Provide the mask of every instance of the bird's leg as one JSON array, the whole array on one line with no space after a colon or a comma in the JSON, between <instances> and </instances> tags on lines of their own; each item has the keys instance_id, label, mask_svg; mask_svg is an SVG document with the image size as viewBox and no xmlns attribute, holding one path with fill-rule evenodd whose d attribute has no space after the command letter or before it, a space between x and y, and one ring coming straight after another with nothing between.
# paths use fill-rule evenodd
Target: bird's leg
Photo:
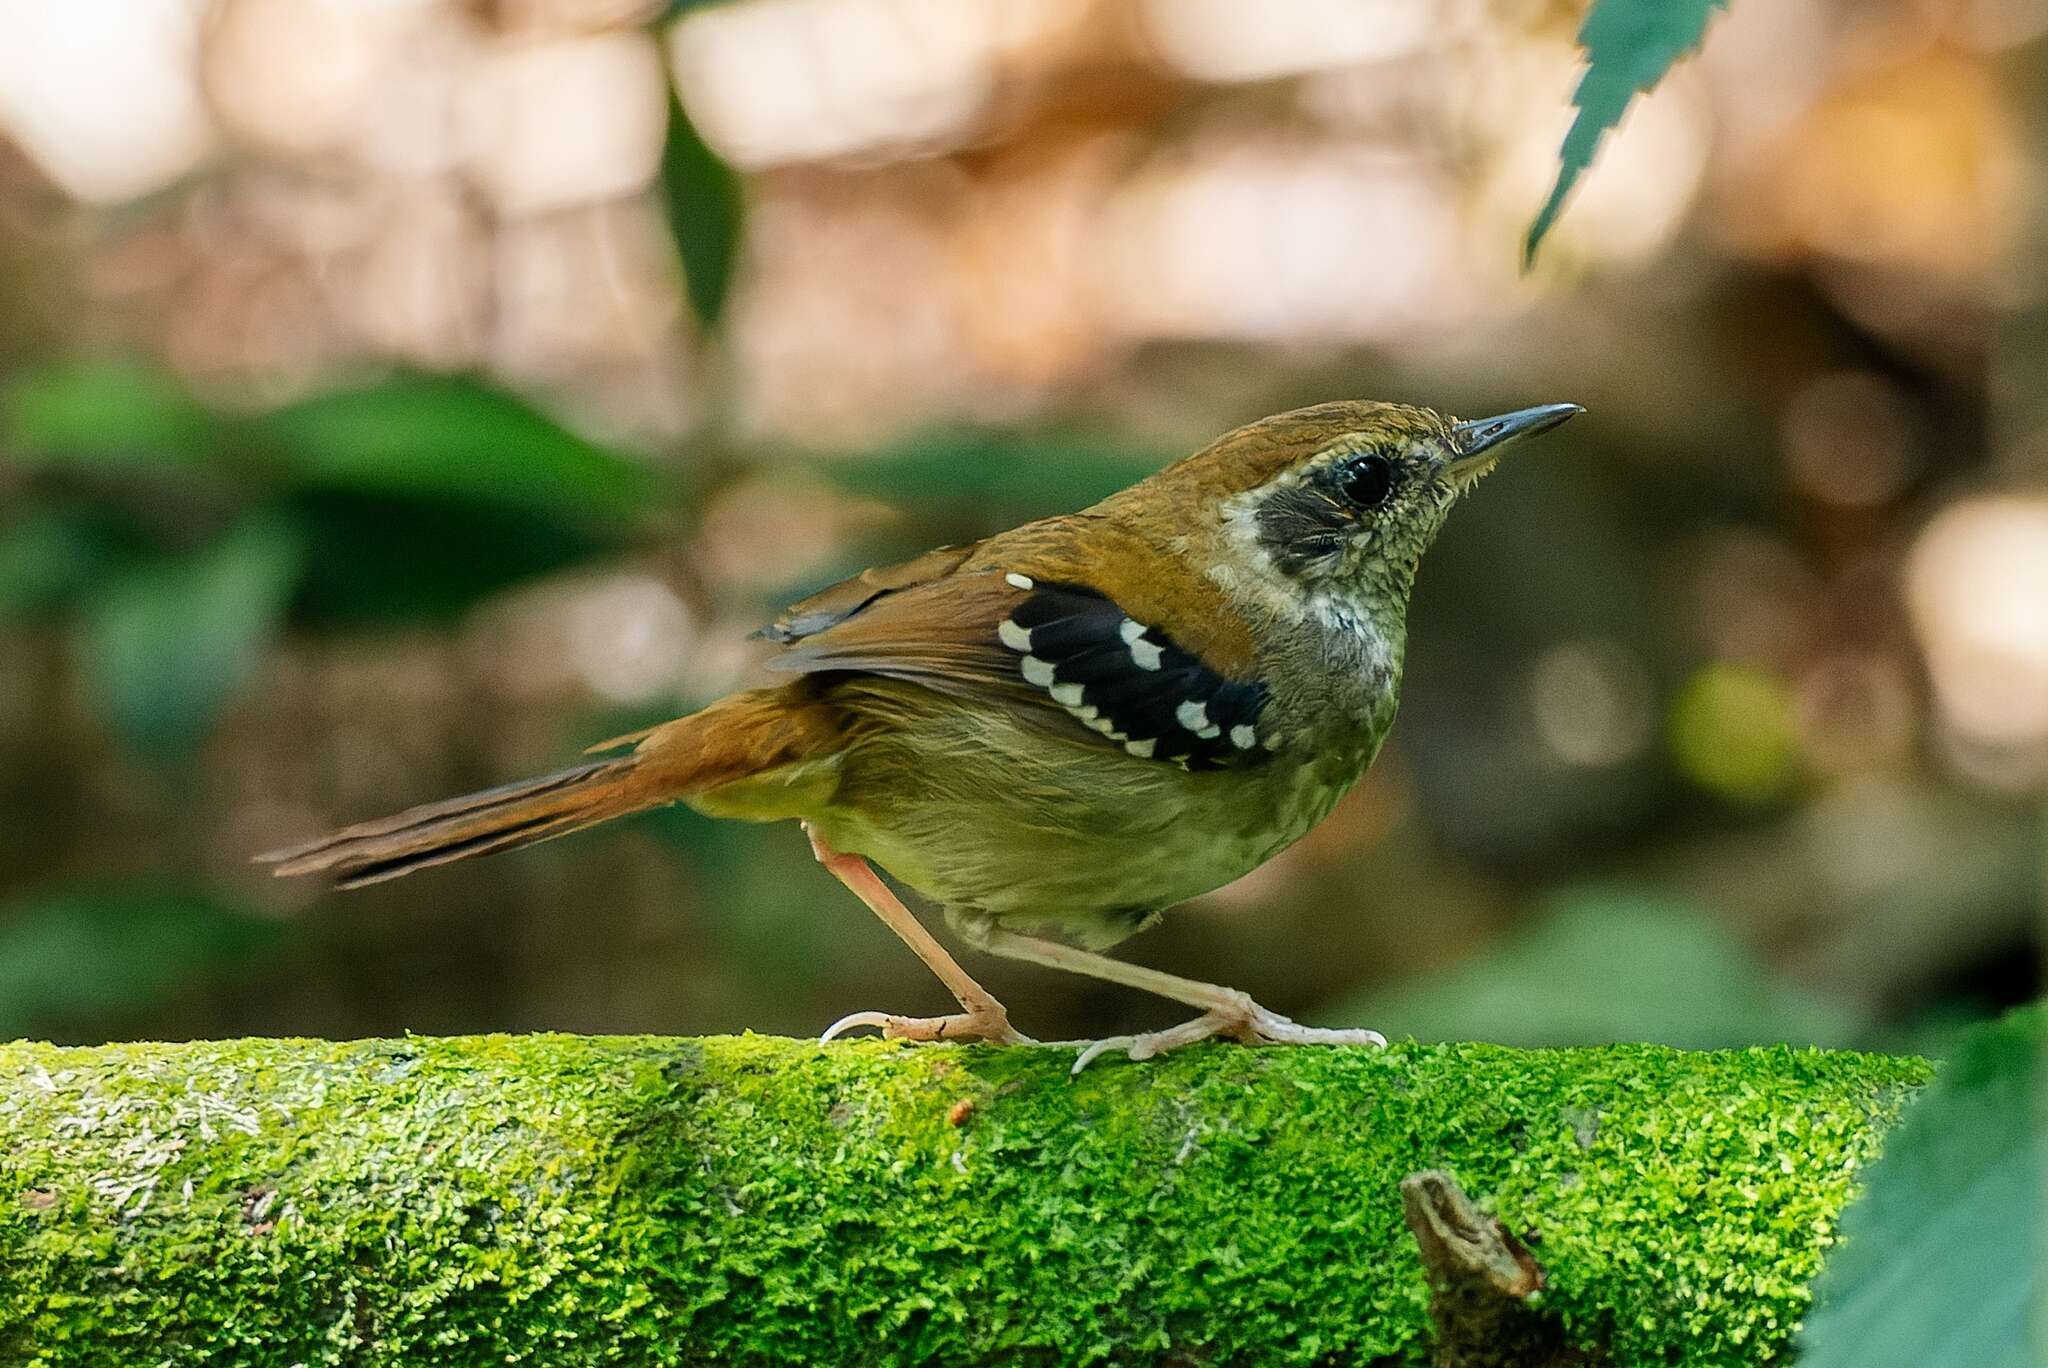
<instances>
[{"instance_id":1,"label":"bird's leg","mask_svg":"<svg viewBox=\"0 0 2048 1368\"><path fill-rule=\"evenodd\" d=\"M1113 1037L1087 1045L1072 1067L1076 1074L1101 1054L1121 1050L1133 1059L1145 1059L1181 1045L1225 1035L1247 1043L1386 1045L1385 1037L1375 1031L1359 1029L1327 1029L1302 1026L1263 1007L1241 991L1178 976L1048 940L1020 935L994 927L982 928L976 942L993 953L1114 982L1203 1009L1205 1015L1174 1027L1133 1035Z\"/></svg>"},{"instance_id":2,"label":"bird's leg","mask_svg":"<svg viewBox=\"0 0 2048 1368\"><path fill-rule=\"evenodd\" d=\"M958 1014L923 1019L866 1010L849 1014L829 1026L820 1038L821 1043L859 1026L877 1027L886 1037L925 1041L976 1039L1005 1043L1032 1043L1010 1026L1004 1006L965 971L939 941L930 934L861 857L834 851L805 823L815 857L889 927L949 989L964 1011Z\"/></svg>"}]
</instances>

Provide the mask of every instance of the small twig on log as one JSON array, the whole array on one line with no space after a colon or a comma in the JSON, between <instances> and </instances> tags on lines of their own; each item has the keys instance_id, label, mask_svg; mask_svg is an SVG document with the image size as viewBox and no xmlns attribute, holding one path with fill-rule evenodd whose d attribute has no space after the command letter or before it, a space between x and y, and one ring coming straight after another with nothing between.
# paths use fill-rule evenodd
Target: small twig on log
<instances>
[{"instance_id":1,"label":"small twig on log","mask_svg":"<svg viewBox=\"0 0 2048 1368\"><path fill-rule=\"evenodd\" d=\"M1584 1354L1566 1347L1557 1321L1528 1301L1545 1283L1545 1271L1521 1241L1496 1218L1478 1209L1448 1172L1429 1170L1406 1176L1401 1185L1405 1218L1419 1246L1432 1292L1430 1312L1435 1335L1434 1368L1561 1368L1586 1362Z\"/></svg>"}]
</instances>

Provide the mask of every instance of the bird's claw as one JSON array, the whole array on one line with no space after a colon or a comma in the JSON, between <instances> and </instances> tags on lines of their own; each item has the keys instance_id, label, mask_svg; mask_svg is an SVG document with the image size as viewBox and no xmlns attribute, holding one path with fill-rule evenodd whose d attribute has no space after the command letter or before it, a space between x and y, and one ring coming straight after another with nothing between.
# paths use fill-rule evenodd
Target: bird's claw
<instances>
[{"instance_id":1,"label":"bird's claw","mask_svg":"<svg viewBox=\"0 0 2048 1368\"><path fill-rule=\"evenodd\" d=\"M1012 1028L1005 1014L998 1012L967 1012L935 1017L911 1017L875 1011L860 1011L848 1014L826 1028L819 1038L820 1045L829 1042L847 1032L862 1027L874 1027L886 1038L925 1042L976 1040L1005 1044L1031 1044L1036 1042Z\"/></svg>"},{"instance_id":2,"label":"bird's claw","mask_svg":"<svg viewBox=\"0 0 2048 1368\"><path fill-rule=\"evenodd\" d=\"M1250 1002L1243 1010L1212 1011L1185 1023L1155 1031L1111 1037L1091 1043L1080 1052L1069 1073L1076 1076L1105 1053L1122 1052L1132 1060L1144 1060L1186 1044L1222 1036L1250 1044L1302 1044L1387 1046L1386 1037L1374 1030L1307 1027Z\"/></svg>"}]
</instances>

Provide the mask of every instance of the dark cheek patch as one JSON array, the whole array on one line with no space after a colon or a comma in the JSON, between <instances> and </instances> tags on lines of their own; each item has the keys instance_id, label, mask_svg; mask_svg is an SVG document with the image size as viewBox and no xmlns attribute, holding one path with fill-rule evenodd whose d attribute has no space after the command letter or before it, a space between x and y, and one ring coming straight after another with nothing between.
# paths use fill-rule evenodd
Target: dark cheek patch
<instances>
[{"instance_id":1,"label":"dark cheek patch","mask_svg":"<svg viewBox=\"0 0 2048 1368\"><path fill-rule=\"evenodd\" d=\"M1283 573L1300 574L1326 558L1340 554L1355 524L1355 515L1325 492L1309 483L1272 491L1259 505L1256 516L1261 543Z\"/></svg>"},{"instance_id":2,"label":"dark cheek patch","mask_svg":"<svg viewBox=\"0 0 2048 1368\"><path fill-rule=\"evenodd\" d=\"M1019 670L1028 684L1044 691L1075 720L1136 757L1161 760L1200 770L1255 763L1269 757L1256 726L1268 695L1263 683L1228 680L1152 627L1135 622L1107 597L1076 585L1035 584L999 628L999 637L1019 658Z\"/></svg>"}]
</instances>

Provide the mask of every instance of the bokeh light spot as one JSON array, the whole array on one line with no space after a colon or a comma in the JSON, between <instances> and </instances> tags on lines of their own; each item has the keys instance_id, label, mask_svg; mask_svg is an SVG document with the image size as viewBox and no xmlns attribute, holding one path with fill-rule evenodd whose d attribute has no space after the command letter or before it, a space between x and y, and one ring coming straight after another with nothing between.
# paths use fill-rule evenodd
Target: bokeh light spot
<instances>
[{"instance_id":1,"label":"bokeh light spot","mask_svg":"<svg viewBox=\"0 0 2048 1368\"><path fill-rule=\"evenodd\" d=\"M1670 720L1670 743L1676 764L1685 778L1723 797L1744 803L1763 804L1783 794L1795 778L1797 749L1791 699L1783 683L1765 670L1733 662L1719 662L1702 667L1687 681L1675 699Z\"/></svg>"},{"instance_id":2,"label":"bokeh light spot","mask_svg":"<svg viewBox=\"0 0 2048 1368\"><path fill-rule=\"evenodd\" d=\"M1908 603L1944 718L1975 741L2015 747L2048 742L2048 497L2004 496L1966 500L1942 512L1917 540L1906 569Z\"/></svg>"},{"instance_id":3,"label":"bokeh light spot","mask_svg":"<svg viewBox=\"0 0 2048 1368\"><path fill-rule=\"evenodd\" d=\"M1920 442L1916 415L1910 401L1895 383L1868 371L1838 371L1819 376L1793 393L1782 418L1782 436L1787 462L1794 479L1811 495L1834 504L1855 507L1876 506L1897 497L1917 470Z\"/></svg>"},{"instance_id":4,"label":"bokeh light spot","mask_svg":"<svg viewBox=\"0 0 2048 1368\"><path fill-rule=\"evenodd\" d=\"M1538 660L1530 682L1530 698L1538 733L1550 750L1566 763L1590 768L1618 764L1638 754L1649 739L1654 721L1652 690L1642 661L1634 654L1608 641L1571 641L1551 648Z\"/></svg>"}]
</instances>

